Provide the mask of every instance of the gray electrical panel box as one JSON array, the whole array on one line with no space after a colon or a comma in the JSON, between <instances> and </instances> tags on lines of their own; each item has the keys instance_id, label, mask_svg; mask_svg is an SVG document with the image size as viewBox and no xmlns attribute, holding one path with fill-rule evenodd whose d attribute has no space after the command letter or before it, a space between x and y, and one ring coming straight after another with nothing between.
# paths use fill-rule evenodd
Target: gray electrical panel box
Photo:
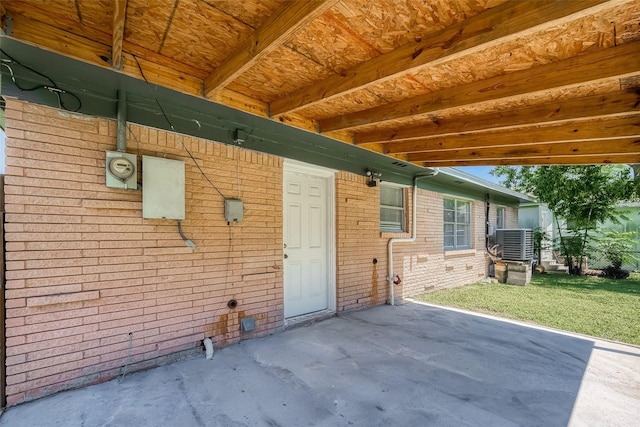
<instances>
[{"instance_id":1,"label":"gray electrical panel box","mask_svg":"<svg viewBox=\"0 0 640 427\"><path fill-rule=\"evenodd\" d=\"M183 161L147 156L143 156L143 164L142 169L143 179L142 183L143 203L143 218L148 219L172 219L183 220L185 217L185 165Z\"/></svg>"},{"instance_id":2,"label":"gray electrical panel box","mask_svg":"<svg viewBox=\"0 0 640 427\"><path fill-rule=\"evenodd\" d=\"M242 221L243 217L244 206L242 201L237 199L225 199L225 218L227 222L237 222Z\"/></svg>"}]
</instances>

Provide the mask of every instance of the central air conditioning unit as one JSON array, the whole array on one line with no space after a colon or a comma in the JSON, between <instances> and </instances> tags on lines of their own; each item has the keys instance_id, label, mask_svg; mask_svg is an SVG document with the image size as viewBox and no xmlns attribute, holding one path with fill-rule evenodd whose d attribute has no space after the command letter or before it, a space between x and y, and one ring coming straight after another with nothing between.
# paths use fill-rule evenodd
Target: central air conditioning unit
<instances>
[{"instance_id":1,"label":"central air conditioning unit","mask_svg":"<svg viewBox=\"0 0 640 427\"><path fill-rule=\"evenodd\" d=\"M496 229L496 242L499 246L502 253L502 260L523 261L528 261L533 260L534 256L533 249L533 231L530 229Z\"/></svg>"}]
</instances>

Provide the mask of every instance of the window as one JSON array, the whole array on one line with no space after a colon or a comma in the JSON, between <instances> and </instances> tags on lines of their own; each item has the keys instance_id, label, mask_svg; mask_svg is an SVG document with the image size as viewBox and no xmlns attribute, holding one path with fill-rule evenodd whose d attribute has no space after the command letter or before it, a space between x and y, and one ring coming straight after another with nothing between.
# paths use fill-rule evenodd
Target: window
<instances>
[{"instance_id":1,"label":"window","mask_svg":"<svg viewBox=\"0 0 640 427\"><path fill-rule=\"evenodd\" d=\"M380 187L380 230L386 232L403 232L405 229L405 210L404 189L405 188L382 184Z\"/></svg>"},{"instance_id":2,"label":"window","mask_svg":"<svg viewBox=\"0 0 640 427\"><path fill-rule=\"evenodd\" d=\"M496 210L496 227L497 229L501 229L505 228L505 208L503 207L497 207Z\"/></svg>"},{"instance_id":3,"label":"window","mask_svg":"<svg viewBox=\"0 0 640 427\"><path fill-rule=\"evenodd\" d=\"M471 248L471 203L468 201L444 198L443 220L444 224L444 249L448 250L467 249Z\"/></svg>"}]
</instances>

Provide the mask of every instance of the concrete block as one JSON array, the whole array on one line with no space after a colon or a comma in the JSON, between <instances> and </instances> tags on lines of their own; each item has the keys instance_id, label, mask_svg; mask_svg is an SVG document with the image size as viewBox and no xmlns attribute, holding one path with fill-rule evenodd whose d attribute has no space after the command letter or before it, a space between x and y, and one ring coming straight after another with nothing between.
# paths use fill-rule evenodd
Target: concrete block
<instances>
[{"instance_id":1,"label":"concrete block","mask_svg":"<svg viewBox=\"0 0 640 427\"><path fill-rule=\"evenodd\" d=\"M495 266L495 278L501 283L506 283L507 277L507 265L505 264L501 264L497 263Z\"/></svg>"},{"instance_id":2,"label":"concrete block","mask_svg":"<svg viewBox=\"0 0 640 427\"><path fill-rule=\"evenodd\" d=\"M509 263L507 270L507 278L506 283L513 285L524 286L529 283L531 279L532 271L531 266L527 264L523 264Z\"/></svg>"}]
</instances>

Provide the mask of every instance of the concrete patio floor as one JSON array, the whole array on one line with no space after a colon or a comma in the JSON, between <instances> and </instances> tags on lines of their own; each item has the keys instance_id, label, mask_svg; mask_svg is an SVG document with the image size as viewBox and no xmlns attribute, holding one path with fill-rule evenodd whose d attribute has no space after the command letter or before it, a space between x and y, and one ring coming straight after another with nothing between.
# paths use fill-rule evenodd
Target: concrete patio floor
<instances>
[{"instance_id":1,"label":"concrete patio floor","mask_svg":"<svg viewBox=\"0 0 640 427\"><path fill-rule=\"evenodd\" d=\"M393 307L385 306L346 315L225 348L216 352L212 361L203 356L142 372L128 374L122 382L114 381L58 394L8 409L0 418L0 426L290 426L379 426L386 425L413 426L537 426L638 425L640 421L640 348L587 338L416 303Z\"/></svg>"}]
</instances>

